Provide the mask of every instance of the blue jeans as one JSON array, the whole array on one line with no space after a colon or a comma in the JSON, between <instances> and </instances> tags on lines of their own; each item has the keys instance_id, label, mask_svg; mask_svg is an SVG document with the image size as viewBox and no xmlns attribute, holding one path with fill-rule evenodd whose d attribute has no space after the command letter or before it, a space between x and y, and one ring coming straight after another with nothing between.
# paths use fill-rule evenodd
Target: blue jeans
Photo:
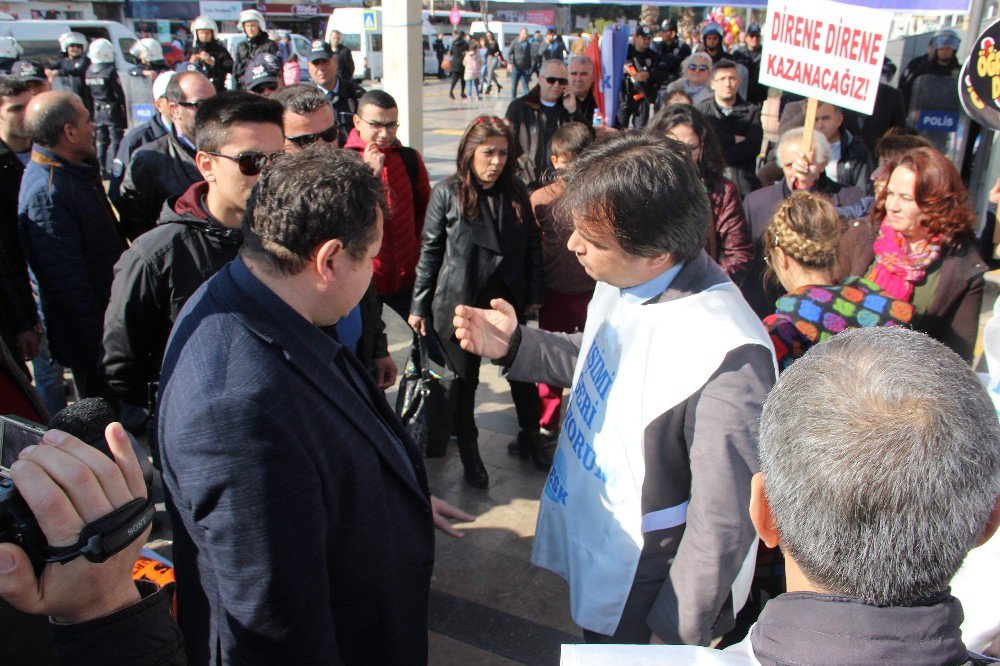
<instances>
[{"instance_id":1,"label":"blue jeans","mask_svg":"<svg viewBox=\"0 0 1000 666\"><path fill-rule=\"evenodd\" d=\"M31 361L36 389L51 416L66 406L66 391L63 367L57 363L51 355L46 344Z\"/></svg>"},{"instance_id":2,"label":"blue jeans","mask_svg":"<svg viewBox=\"0 0 1000 666\"><path fill-rule=\"evenodd\" d=\"M518 96L518 84L523 78L525 95L530 89L531 69L527 68L526 69L516 68L513 71L512 95L515 100Z\"/></svg>"}]
</instances>

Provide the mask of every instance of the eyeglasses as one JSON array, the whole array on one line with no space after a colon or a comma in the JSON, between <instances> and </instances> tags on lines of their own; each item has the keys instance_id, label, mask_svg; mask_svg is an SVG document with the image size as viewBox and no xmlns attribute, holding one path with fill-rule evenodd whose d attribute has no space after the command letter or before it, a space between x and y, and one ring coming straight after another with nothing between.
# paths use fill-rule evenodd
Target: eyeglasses
<instances>
[{"instance_id":1,"label":"eyeglasses","mask_svg":"<svg viewBox=\"0 0 1000 666\"><path fill-rule=\"evenodd\" d=\"M259 175L264 166L272 161L283 153L283 150L269 154L257 151L252 151L241 153L236 156L231 156L216 152L203 151L209 155L226 158L237 163L241 174L248 176L254 176Z\"/></svg>"},{"instance_id":2,"label":"eyeglasses","mask_svg":"<svg viewBox=\"0 0 1000 666\"><path fill-rule=\"evenodd\" d=\"M550 77L546 76L548 77L544 77L546 81L549 85L568 85L569 81L567 78L555 77Z\"/></svg>"},{"instance_id":3,"label":"eyeglasses","mask_svg":"<svg viewBox=\"0 0 1000 666\"><path fill-rule=\"evenodd\" d=\"M278 85L275 83L264 83L256 86L252 89L252 91L259 94L265 92L273 92L278 90Z\"/></svg>"},{"instance_id":4,"label":"eyeglasses","mask_svg":"<svg viewBox=\"0 0 1000 666\"><path fill-rule=\"evenodd\" d=\"M692 64L687 66L688 71L696 71L703 72L708 71L709 67L705 65L696 65Z\"/></svg>"},{"instance_id":5,"label":"eyeglasses","mask_svg":"<svg viewBox=\"0 0 1000 666\"><path fill-rule=\"evenodd\" d=\"M339 126L335 123L325 130L315 133L301 135L293 137L287 137L287 140L300 148L305 148L319 140L325 143L332 143L339 138Z\"/></svg>"},{"instance_id":6,"label":"eyeglasses","mask_svg":"<svg viewBox=\"0 0 1000 666\"><path fill-rule=\"evenodd\" d=\"M383 123L369 120L356 116L361 120L370 126L373 130L378 131L385 130L391 133L396 131L400 127L400 123L397 120L389 123Z\"/></svg>"},{"instance_id":7,"label":"eyeglasses","mask_svg":"<svg viewBox=\"0 0 1000 666\"><path fill-rule=\"evenodd\" d=\"M192 101L178 101L177 104L189 108L199 109L201 105L205 103L208 100L196 100Z\"/></svg>"}]
</instances>

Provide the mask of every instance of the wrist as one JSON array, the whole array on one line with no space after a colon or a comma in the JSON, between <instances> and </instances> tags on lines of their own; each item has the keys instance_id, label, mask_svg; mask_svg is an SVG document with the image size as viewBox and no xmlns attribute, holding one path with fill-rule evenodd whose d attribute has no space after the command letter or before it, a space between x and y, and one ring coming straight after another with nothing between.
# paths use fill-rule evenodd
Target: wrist
<instances>
[{"instance_id":1,"label":"wrist","mask_svg":"<svg viewBox=\"0 0 1000 666\"><path fill-rule=\"evenodd\" d=\"M105 617L142 601L142 596L132 579L129 578L126 585L121 586L111 594L102 595L98 603L67 613L51 616L52 621L61 624L77 624Z\"/></svg>"}]
</instances>

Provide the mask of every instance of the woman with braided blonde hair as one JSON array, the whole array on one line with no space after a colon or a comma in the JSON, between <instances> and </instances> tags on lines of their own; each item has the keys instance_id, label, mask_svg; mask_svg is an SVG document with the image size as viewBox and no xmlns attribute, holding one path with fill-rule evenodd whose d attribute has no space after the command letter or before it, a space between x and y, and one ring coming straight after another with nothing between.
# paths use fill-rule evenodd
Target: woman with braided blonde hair
<instances>
[{"instance_id":1,"label":"woman with braided blonde hair","mask_svg":"<svg viewBox=\"0 0 1000 666\"><path fill-rule=\"evenodd\" d=\"M842 229L835 207L826 199L806 191L793 194L781 203L771 219L763 237L769 276L778 280L787 293L776 301L776 312L762 320L771 336L781 370L803 355L812 346L848 328L898 325L909 326L913 315L913 305L887 296L876 283L860 277L847 277L838 284L834 278L837 271L837 251Z\"/></svg>"}]
</instances>

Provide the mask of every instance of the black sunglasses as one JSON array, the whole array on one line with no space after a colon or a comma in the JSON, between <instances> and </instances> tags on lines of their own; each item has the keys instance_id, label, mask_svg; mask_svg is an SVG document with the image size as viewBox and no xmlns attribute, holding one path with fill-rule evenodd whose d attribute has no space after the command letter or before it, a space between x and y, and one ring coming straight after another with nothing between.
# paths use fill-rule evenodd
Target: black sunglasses
<instances>
[{"instance_id":1,"label":"black sunglasses","mask_svg":"<svg viewBox=\"0 0 1000 666\"><path fill-rule=\"evenodd\" d=\"M548 76L544 77L548 84L553 85L559 84L564 86L568 85L569 81L567 78L555 77L551 77Z\"/></svg>"},{"instance_id":2,"label":"black sunglasses","mask_svg":"<svg viewBox=\"0 0 1000 666\"><path fill-rule=\"evenodd\" d=\"M259 175L264 166L282 154L283 150L269 154L257 151L252 151L241 153L235 157L216 152L204 151L208 155L216 156L226 158L237 163L241 174L248 176L254 176Z\"/></svg>"},{"instance_id":3,"label":"black sunglasses","mask_svg":"<svg viewBox=\"0 0 1000 666\"><path fill-rule=\"evenodd\" d=\"M189 108L193 108L197 110L206 100L196 100L194 101L178 101L177 104Z\"/></svg>"},{"instance_id":4,"label":"black sunglasses","mask_svg":"<svg viewBox=\"0 0 1000 666\"><path fill-rule=\"evenodd\" d=\"M691 71L699 71L701 72L708 71L708 66L704 65L696 65L692 64L687 66L687 69Z\"/></svg>"},{"instance_id":5,"label":"black sunglasses","mask_svg":"<svg viewBox=\"0 0 1000 666\"><path fill-rule=\"evenodd\" d=\"M339 126L335 123L325 130L315 133L301 135L293 137L287 137L287 140L300 148L305 148L319 140L325 143L334 143L339 137Z\"/></svg>"},{"instance_id":6,"label":"black sunglasses","mask_svg":"<svg viewBox=\"0 0 1000 666\"><path fill-rule=\"evenodd\" d=\"M273 92L278 90L278 85L275 83L264 83L256 86L251 90L259 94L263 92Z\"/></svg>"}]
</instances>

